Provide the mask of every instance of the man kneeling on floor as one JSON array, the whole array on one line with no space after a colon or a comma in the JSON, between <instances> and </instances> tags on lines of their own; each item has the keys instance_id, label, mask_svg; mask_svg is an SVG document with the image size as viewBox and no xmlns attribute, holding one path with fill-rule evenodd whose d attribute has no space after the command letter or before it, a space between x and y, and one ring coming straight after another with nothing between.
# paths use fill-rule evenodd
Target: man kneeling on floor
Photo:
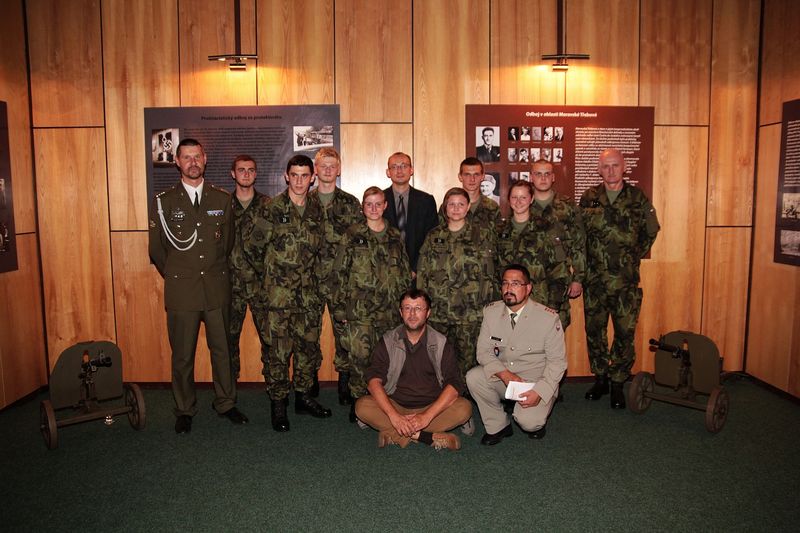
<instances>
[{"instance_id":1,"label":"man kneeling on floor","mask_svg":"<svg viewBox=\"0 0 800 533\"><path fill-rule=\"evenodd\" d=\"M400 297L400 311L403 324L385 334L373 351L371 365L366 373L369 395L361 397L356 404L356 415L363 422L379 431L378 446L383 447L389 444L396 444L404 448L412 441L424 443L438 449L460 449L459 437L447 431L462 425L472 416L471 402L462 397L465 388L452 345L445 336L427 325L431 303L430 297L423 290L409 289Z\"/></svg>"},{"instance_id":2,"label":"man kneeling on floor","mask_svg":"<svg viewBox=\"0 0 800 533\"><path fill-rule=\"evenodd\" d=\"M466 379L469 390L480 412L486 431L481 444L494 445L513 434L512 425L501 403L509 386L522 389L513 411L513 417L530 438L540 439L545 436L547 419L558 395L558 385L566 369L564 332L557 312L530 299L531 282L528 270L523 265L511 264L504 269L501 286L502 300L491 303L485 307L476 352L478 364L467 373Z\"/></svg>"}]
</instances>

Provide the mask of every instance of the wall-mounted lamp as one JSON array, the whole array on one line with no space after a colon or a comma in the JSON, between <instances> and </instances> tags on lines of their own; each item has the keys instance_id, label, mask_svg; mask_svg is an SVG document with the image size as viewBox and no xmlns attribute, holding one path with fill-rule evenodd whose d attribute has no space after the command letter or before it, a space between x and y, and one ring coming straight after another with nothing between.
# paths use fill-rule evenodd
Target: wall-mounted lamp
<instances>
[{"instance_id":1,"label":"wall-mounted lamp","mask_svg":"<svg viewBox=\"0 0 800 533\"><path fill-rule=\"evenodd\" d=\"M258 60L257 54L241 54L241 28L240 5L240 0L234 0L234 39L235 49L234 53L215 55L209 55L208 58L211 61L219 61L223 62L228 61L230 70L246 70L246 60Z\"/></svg>"},{"instance_id":2,"label":"wall-mounted lamp","mask_svg":"<svg viewBox=\"0 0 800 533\"><path fill-rule=\"evenodd\" d=\"M573 59L587 60L590 59L589 54L575 53L570 54L566 52L566 28L565 24L566 16L566 0L557 0L557 54L548 54L542 55L542 60L556 60L552 65L552 71L567 71L569 67L568 60Z\"/></svg>"}]
</instances>

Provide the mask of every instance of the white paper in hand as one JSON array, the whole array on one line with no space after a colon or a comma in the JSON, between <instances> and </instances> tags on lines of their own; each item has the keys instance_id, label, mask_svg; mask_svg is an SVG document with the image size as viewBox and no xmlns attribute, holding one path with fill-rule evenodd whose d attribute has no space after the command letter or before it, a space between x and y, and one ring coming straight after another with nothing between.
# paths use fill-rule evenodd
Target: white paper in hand
<instances>
[{"instance_id":1,"label":"white paper in hand","mask_svg":"<svg viewBox=\"0 0 800 533\"><path fill-rule=\"evenodd\" d=\"M524 399L521 394L530 390L535 386L535 383L521 382L513 381L509 381L505 394L505 398L510 400L519 401Z\"/></svg>"}]
</instances>

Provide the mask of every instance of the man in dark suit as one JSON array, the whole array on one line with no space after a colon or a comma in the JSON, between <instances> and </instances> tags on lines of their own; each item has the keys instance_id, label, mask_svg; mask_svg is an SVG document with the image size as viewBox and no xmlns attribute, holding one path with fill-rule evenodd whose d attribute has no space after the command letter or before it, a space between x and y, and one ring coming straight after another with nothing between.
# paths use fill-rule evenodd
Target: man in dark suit
<instances>
[{"instance_id":1,"label":"man in dark suit","mask_svg":"<svg viewBox=\"0 0 800 533\"><path fill-rule=\"evenodd\" d=\"M476 156L482 163L500 162L500 147L494 145L494 128L490 127L484 127L481 132L483 141L484 144L476 147Z\"/></svg>"},{"instance_id":2,"label":"man in dark suit","mask_svg":"<svg viewBox=\"0 0 800 533\"><path fill-rule=\"evenodd\" d=\"M184 139L177 147L176 164L182 180L174 187L157 195L149 223L149 253L156 267L165 280L165 302L169 339L172 350L172 384L176 417L175 430L178 434L191 432L192 418L197 412L194 373L195 354L200 323L205 322L207 343L210 351L215 395L212 408L235 424L245 424L249 419L235 407L235 379L232 368L227 335L231 298L231 292L227 259L234 243L233 218L230 194L203 181L207 158L202 146L195 139Z\"/></svg>"},{"instance_id":3,"label":"man in dark suit","mask_svg":"<svg viewBox=\"0 0 800 533\"><path fill-rule=\"evenodd\" d=\"M383 215L393 227L399 229L404 240L412 272L412 277L415 277L419 251L429 231L438 225L438 220L435 199L431 195L410 186L410 180L414 173L411 157L403 152L396 152L389 157L386 175L392 180L392 186L384 190L385 195L388 205Z\"/></svg>"}]
</instances>

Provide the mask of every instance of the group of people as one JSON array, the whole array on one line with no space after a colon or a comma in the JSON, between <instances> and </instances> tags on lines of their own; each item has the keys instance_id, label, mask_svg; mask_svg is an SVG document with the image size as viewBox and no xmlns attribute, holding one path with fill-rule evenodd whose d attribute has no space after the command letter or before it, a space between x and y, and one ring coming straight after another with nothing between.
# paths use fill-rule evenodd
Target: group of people
<instances>
[{"instance_id":1,"label":"group of people","mask_svg":"<svg viewBox=\"0 0 800 533\"><path fill-rule=\"evenodd\" d=\"M165 280L165 302L172 355L172 376L177 433L189 433L197 408L193 381L194 357L200 321L205 323L215 390L214 410L237 425L247 423L247 417L235 407L235 385L239 372L239 338L248 305L260 338L264 377L271 404L271 425L276 432L289 431L288 398L295 391L295 413L324 418L332 413L318 402L321 318L326 305L333 323L339 403L351 406L350 421L377 429L379 446L420 442L436 448L459 449L458 427L469 436L474 430L473 401L487 430L480 443L493 446L512 434L511 416L531 438L542 439L567 366L564 332L570 321L570 299L584 295L590 363L596 380L585 398L595 400L610 392L612 408L625 407L623 389L635 357L633 336L640 305L639 262L648 252L659 229L655 211L642 191L624 180L625 162L619 150L603 150L597 166L603 182L585 192L578 206L555 192L553 163L538 159L531 166L531 181L511 182L508 194L511 216L503 220L498 205L480 193L485 171L481 159L470 157L461 162L458 177L461 186L448 189L438 213L433 196L409 185L414 172L411 157L401 152L390 155L385 175L393 182L389 188L368 187L361 202L335 185L342 166L338 152L323 147L312 160L301 154L286 163L286 190L271 199L255 190L257 166L252 156L238 156L230 168L236 191L231 195L203 182L206 154L197 140L183 139L175 152L181 183L157 196L150 220L150 255ZM606 332L609 315L614 328L614 343L609 351Z\"/></svg>"}]
</instances>

